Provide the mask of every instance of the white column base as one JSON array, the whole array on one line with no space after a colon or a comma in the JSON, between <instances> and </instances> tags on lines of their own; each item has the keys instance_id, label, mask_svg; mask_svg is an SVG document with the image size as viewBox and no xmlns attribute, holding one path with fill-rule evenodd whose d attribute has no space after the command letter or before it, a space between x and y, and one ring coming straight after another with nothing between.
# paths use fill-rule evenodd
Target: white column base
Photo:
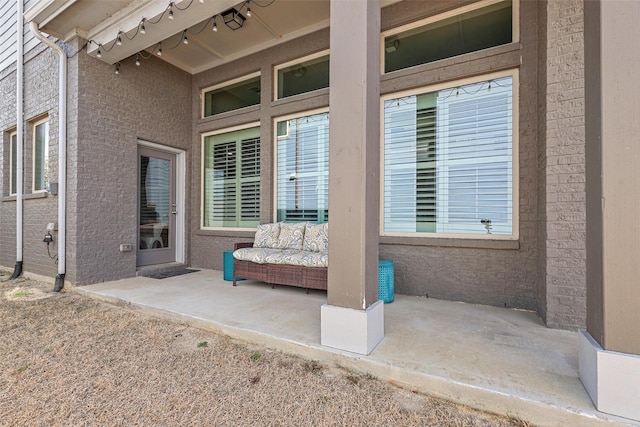
<instances>
[{"instance_id":1,"label":"white column base","mask_svg":"<svg viewBox=\"0 0 640 427\"><path fill-rule=\"evenodd\" d=\"M640 421L640 364L640 356L604 350L586 330L580 330L579 337L579 375L582 382L597 410L614 415Z\"/></svg>"},{"instance_id":2,"label":"white column base","mask_svg":"<svg viewBox=\"0 0 640 427\"><path fill-rule=\"evenodd\" d=\"M384 303L380 299L365 310L360 310L323 304L321 308L321 341L322 345L368 356L384 337Z\"/></svg>"}]
</instances>

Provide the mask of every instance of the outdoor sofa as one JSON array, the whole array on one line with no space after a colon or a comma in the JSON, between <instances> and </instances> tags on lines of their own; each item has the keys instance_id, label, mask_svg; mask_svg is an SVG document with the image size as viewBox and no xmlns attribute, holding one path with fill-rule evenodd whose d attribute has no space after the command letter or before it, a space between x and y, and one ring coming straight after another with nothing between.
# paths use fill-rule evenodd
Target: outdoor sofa
<instances>
[{"instance_id":1,"label":"outdoor sofa","mask_svg":"<svg viewBox=\"0 0 640 427\"><path fill-rule=\"evenodd\" d=\"M311 289L327 290L328 254L328 224L294 223L272 223L259 225L253 242L235 243L233 252L234 262L233 287L237 278L257 280L273 285L278 284Z\"/></svg>"}]
</instances>

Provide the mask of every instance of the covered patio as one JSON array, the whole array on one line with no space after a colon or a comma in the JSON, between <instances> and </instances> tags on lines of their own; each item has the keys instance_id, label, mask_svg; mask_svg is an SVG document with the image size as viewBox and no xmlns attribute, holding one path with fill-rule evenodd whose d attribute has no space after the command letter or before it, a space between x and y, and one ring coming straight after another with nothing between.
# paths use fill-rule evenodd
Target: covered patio
<instances>
[{"instance_id":1,"label":"covered patio","mask_svg":"<svg viewBox=\"0 0 640 427\"><path fill-rule=\"evenodd\" d=\"M320 345L320 307L327 302L327 292L313 291L307 294L301 289L278 286L273 289L265 283L241 280L236 288L223 279L223 271L201 270L193 273L161 279L139 277L75 288L75 291L112 303L126 304L133 309L222 333L244 341L265 346L329 364L335 364L370 374L406 388L480 409L499 413L540 425L609 425L613 423L636 425L631 421L597 412L578 377L578 332L549 329L534 312L466 304L413 296L396 295L394 302L385 305L385 337L368 357Z\"/></svg>"}]
</instances>

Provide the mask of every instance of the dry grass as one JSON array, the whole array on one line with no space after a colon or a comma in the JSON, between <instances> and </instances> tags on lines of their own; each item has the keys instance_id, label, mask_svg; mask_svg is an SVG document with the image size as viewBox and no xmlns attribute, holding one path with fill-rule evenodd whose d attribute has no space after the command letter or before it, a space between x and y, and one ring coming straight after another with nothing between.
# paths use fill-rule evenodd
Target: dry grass
<instances>
[{"instance_id":1,"label":"dry grass","mask_svg":"<svg viewBox=\"0 0 640 427\"><path fill-rule=\"evenodd\" d=\"M0 285L0 425L39 426L65 425L156 426L196 425L201 426L342 426L490 426L527 425L515 420L500 418L403 390L365 374L355 373L251 345L235 342L224 336L140 314L132 310L102 303L74 293L53 293L50 285L22 279L8 281L5 274Z\"/></svg>"}]
</instances>

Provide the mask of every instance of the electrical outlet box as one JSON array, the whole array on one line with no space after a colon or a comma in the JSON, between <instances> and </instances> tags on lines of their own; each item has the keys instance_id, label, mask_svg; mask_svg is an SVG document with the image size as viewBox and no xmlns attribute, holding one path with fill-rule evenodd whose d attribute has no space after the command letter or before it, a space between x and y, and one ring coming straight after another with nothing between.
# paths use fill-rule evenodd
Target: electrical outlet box
<instances>
[{"instance_id":1,"label":"electrical outlet box","mask_svg":"<svg viewBox=\"0 0 640 427\"><path fill-rule=\"evenodd\" d=\"M53 222L47 224L46 231L51 232L58 230L57 229L57 223Z\"/></svg>"},{"instance_id":2,"label":"electrical outlet box","mask_svg":"<svg viewBox=\"0 0 640 427\"><path fill-rule=\"evenodd\" d=\"M121 251L119 252L125 252L132 251L133 249L133 245L131 244L120 244L119 250Z\"/></svg>"}]
</instances>

